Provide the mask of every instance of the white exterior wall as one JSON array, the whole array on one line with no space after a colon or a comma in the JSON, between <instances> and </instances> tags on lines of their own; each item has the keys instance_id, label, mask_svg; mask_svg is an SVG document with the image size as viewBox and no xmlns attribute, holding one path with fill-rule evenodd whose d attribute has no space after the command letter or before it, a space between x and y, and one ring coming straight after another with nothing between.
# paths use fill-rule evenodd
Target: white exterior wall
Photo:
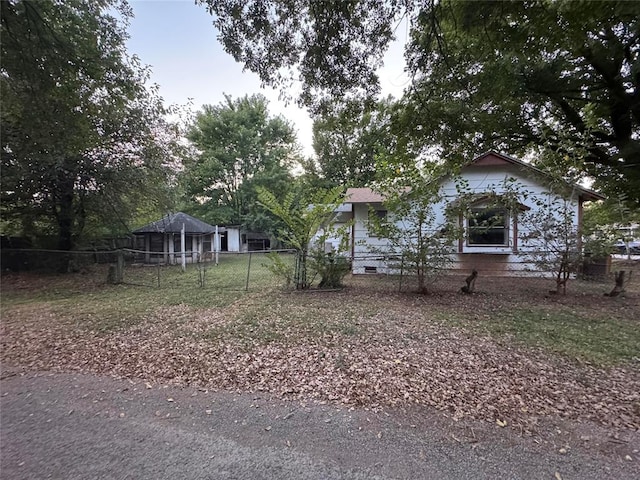
<instances>
[{"instance_id":1,"label":"white exterior wall","mask_svg":"<svg viewBox=\"0 0 640 480\"><path fill-rule=\"evenodd\" d=\"M369 273L380 273L387 274L392 273L391 269L387 267L387 260L384 254L389 248L389 243L386 239L371 235L367 227L370 208L374 210L387 210L382 203L361 204L353 204L353 214L354 214L352 231L353 237L352 245L353 253L353 266L352 270L354 274ZM400 225L401 221L396 222Z\"/></svg>"},{"instance_id":2,"label":"white exterior wall","mask_svg":"<svg viewBox=\"0 0 640 480\"><path fill-rule=\"evenodd\" d=\"M523 236L529 232L523 218L539 209L538 203L542 201L545 205L553 209L561 207L565 201L562 197L549 192L549 187L530 175L525 175L518 166L497 166L467 167L463 172L463 177L468 183L468 192L474 194L481 194L489 192L505 193L505 182L512 188L527 194L526 198L518 199L524 208L531 209L513 213L509 221L509 246L482 246L468 245L466 237L458 248L459 253L454 256L454 268L467 271L474 269L494 274L536 271L535 267L525 253L543 247L523 240ZM572 198L567 198L574 225L577 229L579 218L579 192L574 190ZM454 181L450 180L443 183L443 192L448 199L455 200L457 194Z\"/></svg>"},{"instance_id":3,"label":"white exterior wall","mask_svg":"<svg viewBox=\"0 0 640 480\"><path fill-rule=\"evenodd\" d=\"M351 231L347 227L350 223L352 219L352 204L343 204L338 206L334 212L335 216L333 220L332 228L329 232L323 227L318 230L311 240L311 247L318 247L327 251L339 252L342 254L350 254L350 236L347 232L347 252L341 251L341 247L345 239L343 235L344 231ZM323 239L325 245L319 245ZM325 236L326 234L326 238L321 238Z\"/></svg>"},{"instance_id":4,"label":"white exterior wall","mask_svg":"<svg viewBox=\"0 0 640 480\"><path fill-rule=\"evenodd\" d=\"M226 227L227 237L227 248L228 252L240 252L241 244L240 228Z\"/></svg>"},{"instance_id":5,"label":"white exterior wall","mask_svg":"<svg viewBox=\"0 0 640 480\"><path fill-rule=\"evenodd\" d=\"M523 222L509 218L509 245L501 246L486 246L468 245L466 238L452 246L453 269L468 271L475 269L486 274L511 274L536 270L524 254L535 248L541 248L530 242L523 242L522 237L527 231ZM481 195L488 192L504 193L505 180L515 179L510 183L513 188L528 193L528 198L520 198L520 203L533 211L537 208L536 201L542 200L547 205L562 205L564 201L561 197L549 193L547 187L538 181L524 174L518 166L497 165L495 166L467 167L460 177L467 181L466 193ZM384 250L388 244L386 240L370 236L367 228L369 204L354 204L353 274L365 273L365 267L376 267L376 273L392 273L387 269L385 260L371 250ZM441 191L445 200L433 207L436 214L435 225L445 224L445 206L458 198L455 179L444 180ZM578 227L579 217L579 191L574 191L571 198L567 198L574 225ZM380 204L370 204L374 208L385 208ZM528 212L518 212L518 220ZM466 229L466 218L462 222Z\"/></svg>"}]
</instances>

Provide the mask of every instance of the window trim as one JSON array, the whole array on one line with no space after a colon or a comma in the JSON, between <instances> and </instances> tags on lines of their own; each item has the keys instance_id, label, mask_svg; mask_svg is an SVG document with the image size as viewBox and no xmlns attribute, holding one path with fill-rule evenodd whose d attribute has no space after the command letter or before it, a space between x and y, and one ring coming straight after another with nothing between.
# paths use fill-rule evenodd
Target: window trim
<instances>
[{"instance_id":1,"label":"window trim","mask_svg":"<svg viewBox=\"0 0 640 480\"><path fill-rule=\"evenodd\" d=\"M511 215L509 209L503 207L489 206L471 207L470 215L467 215L465 219L465 243L467 247L474 248L507 248L511 246L511 236L512 232L511 223ZM484 230L485 233L492 230L502 232L503 239L502 243L476 243L471 241L471 237L475 230ZM499 224L488 226L472 226L471 223L475 215L484 211L489 212L496 212L491 216L498 216L495 214L501 214L504 220L500 226Z\"/></svg>"}]
</instances>

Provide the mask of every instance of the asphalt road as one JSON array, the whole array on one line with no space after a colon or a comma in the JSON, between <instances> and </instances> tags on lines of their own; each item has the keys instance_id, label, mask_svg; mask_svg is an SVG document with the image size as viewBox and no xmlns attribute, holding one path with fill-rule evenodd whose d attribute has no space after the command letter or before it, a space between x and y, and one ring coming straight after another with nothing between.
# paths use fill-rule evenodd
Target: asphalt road
<instances>
[{"instance_id":1,"label":"asphalt road","mask_svg":"<svg viewBox=\"0 0 640 480\"><path fill-rule=\"evenodd\" d=\"M626 458L618 452L600 453L598 449L583 449L567 444L564 452L559 451L564 443L560 429L556 440L523 437L512 429L484 423L455 422L441 413L409 412L378 412L285 402L260 395L205 392L198 389L146 384L142 381L119 380L89 375L33 373L15 375L6 373L0 383L0 478L5 479L280 479L582 479L640 479L640 464L635 457ZM619 443L633 455L634 447L627 439Z\"/></svg>"}]
</instances>

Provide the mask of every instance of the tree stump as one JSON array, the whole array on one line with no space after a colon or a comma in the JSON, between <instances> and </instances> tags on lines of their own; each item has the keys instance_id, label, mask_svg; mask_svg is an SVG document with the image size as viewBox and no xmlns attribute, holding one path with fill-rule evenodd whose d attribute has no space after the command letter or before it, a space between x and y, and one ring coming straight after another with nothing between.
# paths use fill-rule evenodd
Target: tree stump
<instances>
[{"instance_id":1,"label":"tree stump","mask_svg":"<svg viewBox=\"0 0 640 480\"><path fill-rule=\"evenodd\" d=\"M626 271L622 270L615 273L615 285L612 291L603 295L610 297L615 297L625 292L625 287L624 289L625 284L630 280L632 271L630 271L625 280Z\"/></svg>"},{"instance_id":2,"label":"tree stump","mask_svg":"<svg viewBox=\"0 0 640 480\"><path fill-rule=\"evenodd\" d=\"M478 275L478 272L474 269L471 274L465 279L466 285L461 287L461 292L467 294L471 294L474 292L475 284L476 279Z\"/></svg>"}]
</instances>

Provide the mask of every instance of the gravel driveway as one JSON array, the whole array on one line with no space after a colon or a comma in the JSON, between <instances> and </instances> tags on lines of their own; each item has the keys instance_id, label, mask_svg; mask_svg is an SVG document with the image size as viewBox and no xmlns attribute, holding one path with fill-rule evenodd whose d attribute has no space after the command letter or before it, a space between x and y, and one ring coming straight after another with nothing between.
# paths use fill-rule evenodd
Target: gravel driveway
<instances>
[{"instance_id":1,"label":"gravel driveway","mask_svg":"<svg viewBox=\"0 0 640 480\"><path fill-rule=\"evenodd\" d=\"M453 421L444 414L430 411L380 411L339 408L329 405L288 402L254 394L219 393L90 375L5 372L1 384L1 477L8 479L299 479L568 479L640 478L639 435L632 432L623 437L612 437L598 427L555 424L539 437L524 437L512 429L485 422Z\"/></svg>"}]
</instances>

